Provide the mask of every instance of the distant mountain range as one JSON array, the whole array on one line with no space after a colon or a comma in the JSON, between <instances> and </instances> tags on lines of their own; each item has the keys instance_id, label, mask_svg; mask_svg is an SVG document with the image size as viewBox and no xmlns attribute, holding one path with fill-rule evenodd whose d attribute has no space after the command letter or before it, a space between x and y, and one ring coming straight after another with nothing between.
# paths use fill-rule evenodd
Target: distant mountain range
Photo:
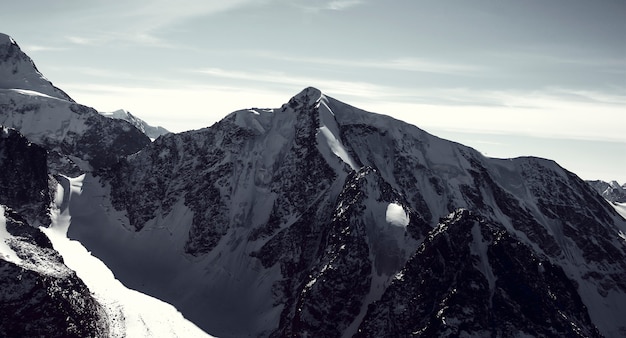
<instances>
[{"instance_id":1,"label":"distant mountain range","mask_svg":"<svg viewBox=\"0 0 626 338\"><path fill-rule=\"evenodd\" d=\"M202 336L200 329L220 337L263 336L367 337L442 336L525 336L610 337L626 335L626 220L589 184L551 160L532 157L491 159L468 147L433 136L418 128L387 116L365 112L309 86L277 108L237 110L207 129L162 134L152 142L144 123L121 111L115 120L76 103L46 80L31 87L24 79L43 78L11 38L0 34L0 72L11 72L11 81L0 82L0 207L0 308L0 336L150 336L150 332L167 332L165 336ZM94 255L126 286L143 293L133 309L128 292L114 299L105 278L95 278L84 265L71 263L81 253L70 246L77 245ZM175 317L175 311L148 295L173 305L186 319ZM153 301L166 310L149 316Z\"/></svg>"},{"instance_id":2,"label":"distant mountain range","mask_svg":"<svg viewBox=\"0 0 626 338\"><path fill-rule=\"evenodd\" d=\"M594 189L606 199L612 202L617 203L626 203L626 184L621 185L616 181L607 182L599 180L592 181L587 181Z\"/></svg>"},{"instance_id":3,"label":"distant mountain range","mask_svg":"<svg viewBox=\"0 0 626 338\"><path fill-rule=\"evenodd\" d=\"M125 110L121 109L113 112L100 112L103 116L111 118L116 119L124 120L129 122L153 140L170 132L168 130L160 126L152 126L147 123L143 120L133 115L129 112Z\"/></svg>"}]
</instances>

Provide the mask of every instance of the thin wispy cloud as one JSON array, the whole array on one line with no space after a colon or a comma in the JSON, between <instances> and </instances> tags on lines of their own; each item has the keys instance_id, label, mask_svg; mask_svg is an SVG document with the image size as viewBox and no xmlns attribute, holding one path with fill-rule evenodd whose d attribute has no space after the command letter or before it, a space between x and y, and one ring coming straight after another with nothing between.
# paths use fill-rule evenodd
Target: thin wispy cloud
<instances>
[{"instance_id":1,"label":"thin wispy cloud","mask_svg":"<svg viewBox=\"0 0 626 338\"><path fill-rule=\"evenodd\" d=\"M478 73L488 71L487 67L483 65L457 63L440 61L422 58L410 57L400 57L388 59L348 59L313 57L308 57L279 54L271 51L252 51L251 53L265 58L296 63L311 64L342 67L378 69L430 73L465 75L473 74L478 75Z\"/></svg>"},{"instance_id":2,"label":"thin wispy cloud","mask_svg":"<svg viewBox=\"0 0 626 338\"><path fill-rule=\"evenodd\" d=\"M291 4L307 12L314 13L318 13L324 11L341 11L345 10L364 4L364 1L360 0L334 0L330 1L326 0L321 1L301 1Z\"/></svg>"},{"instance_id":3,"label":"thin wispy cloud","mask_svg":"<svg viewBox=\"0 0 626 338\"><path fill-rule=\"evenodd\" d=\"M99 38L79 36L66 36L66 40L73 44L80 45L93 45L98 43L98 42L102 40Z\"/></svg>"},{"instance_id":4,"label":"thin wispy cloud","mask_svg":"<svg viewBox=\"0 0 626 338\"><path fill-rule=\"evenodd\" d=\"M359 5L363 3L363 1L357 0L335 0L337 1L332 1L330 2L326 5L326 9L333 10L343 10Z\"/></svg>"},{"instance_id":5,"label":"thin wispy cloud","mask_svg":"<svg viewBox=\"0 0 626 338\"><path fill-rule=\"evenodd\" d=\"M21 49L28 53L33 52L54 51L63 51L67 50L67 48L55 46L39 45L35 45L28 44L24 45L20 45Z\"/></svg>"},{"instance_id":6,"label":"thin wispy cloud","mask_svg":"<svg viewBox=\"0 0 626 338\"><path fill-rule=\"evenodd\" d=\"M112 3L110 6L78 9L76 15L68 20L74 20L77 26L86 27L81 34L67 36L66 40L73 44L80 45L100 45L118 41L153 47L176 47L172 42L162 39L160 31L170 26L183 23L188 20L200 17L206 17L245 7L261 5L258 1L250 0L242 0L220 1L215 0L205 1L183 0L174 2L163 0L151 1L148 6L145 1L137 0L130 0L123 3ZM92 22L89 18L93 17L93 11L102 11L110 13L105 22ZM101 20L105 16L99 16Z\"/></svg>"}]
</instances>

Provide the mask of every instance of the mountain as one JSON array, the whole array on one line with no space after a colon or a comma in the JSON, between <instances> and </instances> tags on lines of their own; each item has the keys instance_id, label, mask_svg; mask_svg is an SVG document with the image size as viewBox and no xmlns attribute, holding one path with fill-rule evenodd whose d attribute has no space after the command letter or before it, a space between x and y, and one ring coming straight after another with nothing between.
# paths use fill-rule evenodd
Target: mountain
<instances>
[{"instance_id":1,"label":"mountain","mask_svg":"<svg viewBox=\"0 0 626 338\"><path fill-rule=\"evenodd\" d=\"M116 119L124 120L129 122L151 139L153 140L165 134L169 133L169 131L162 127L158 126L152 126L143 120L133 115L129 112L122 109L111 112L100 112L103 116L111 118Z\"/></svg>"},{"instance_id":2,"label":"mountain","mask_svg":"<svg viewBox=\"0 0 626 338\"><path fill-rule=\"evenodd\" d=\"M23 53L16 42L8 35L0 33L0 74L3 74L0 78L0 89L13 89L19 91L40 93L37 95L43 95L63 100L74 102L67 94L55 86L40 73L33 62L30 57Z\"/></svg>"},{"instance_id":3,"label":"mountain","mask_svg":"<svg viewBox=\"0 0 626 338\"><path fill-rule=\"evenodd\" d=\"M609 201L615 203L626 203L626 184L620 186L620 184L616 181L607 182L600 180L593 181L587 181L593 188L595 190L603 197Z\"/></svg>"},{"instance_id":4,"label":"mountain","mask_svg":"<svg viewBox=\"0 0 626 338\"><path fill-rule=\"evenodd\" d=\"M308 87L277 109L246 109L234 112L210 127L176 134L166 134L151 142L137 128L124 121L104 118L90 109L62 99L50 99L9 89L0 98L0 116L36 146L57 154L54 161L46 159L47 172L55 174L43 201L50 199L51 228L42 230L54 244L56 231L80 244L105 264L124 285L169 303L200 328L219 337L262 336L626 336L626 222L591 186L553 161L531 157L508 159L487 158L471 148L433 136L416 127L389 117L360 110ZM19 185L35 203L43 182ZM87 137L93 128L107 130L99 138ZM22 177L25 181L38 180L40 171ZM71 259L76 253L60 246L58 250ZM93 278L87 271L80 280L91 283ZM52 114L54 123L40 122ZM38 208L30 207L23 210L29 214Z\"/></svg>"},{"instance_id":5,"label":"mountain","mask_svg":"<svg viewBox=\"0 0 626 338\"><path fill-rule=\"evenodd\" d=\"M125 121L115 121L99 115L94 109L77 104L41 76L30 59L21 52L15 42L4 35L0 37L10 43L0 44L0 53L3 57L0 66L0 119L1 123L18 129L0 126L0 337L97 337L143 337L165 336L204 337L208 336L186 319L171 305L127 288L114 278L112 273L101 261L94 257L78 242L68 240L66 233L72 216L66 210L74 195L81 195L80 180L85 172L97 172L116 163L120 157L135 152L151 142L143 133Z\"/></svg>"},{"instance_id":6,"label":"mountain","mask_svg":"<svg viewBox=\"0 0 626 338\"><path fill-rule=\"evenodd\" d=\"M139 130L126 121L109 119L101 115L92 108L81 105L74 102L49 96L33 91L13 89L0 89L0 125L14 128L33 142L41 145L53 152L69 156L55 165L66 167L70 162L84 170L94 170L112 165L124 156L137 152L151 141Z\"/></svg>"},{"instance_id":7,"label":"mountain","mask_svg":"<svg viewBox=\"0 0 626 338\"><path fill-rule=\"evenodd\" d=\"M381 316L402 323L402 316L393 317L398 298L417 299L427 289L414 289L418 276L400 284L398 276L410 273L418 262L449 260L449 268L438 269L440 283L430 280L438 290L430 304L441 304L454 289L464 294L456 298L457 319L424 330L440 334L499 332L503 335L516 334L617 335L624 331L625 277L625 221L583 181L554 162L540 158L490 159L470 148L432 136L415 127L386 116L364 112L325 95L315 88L307 88L278 109L238 110L209 128L161 137L135 155L123 159L107 178L112 200L100 199L85 221L99 218L97 227L73 227L73 235L106 261L127 284L172 303L203 329L220 336L265 335L299 335L348 336L359 332L401 335L421 330L418 324L403 331L395 324L385 326L371 309L391 309ZM475 226L456 227L461 221L444 226L450 213L464 215L461 209L472 211L466 218L483 220ZM478 321L466 328L458 310L479 312L494 320ZM456 253L436 256L448 238L455 238ZM471 296L475 290L495 301L475 304ZM475 279L475 286L455 287L465 275ZM435 320L438 310L420 312L426 320ZM164 270L176 278L154 281ZM505 258L497 252L512 252L517 256ZM114 247L102 238L118 238ZM468 271L459 276L455 266ZM549 268L549 274L531 272ZM513 321L523 314L529 319ZM109 223L119 224L113 231Z\"/></svg>"},{"instance_id":8,"label":"mountain","mask_svg":"<svg viewBox=\"0 0 626 338\"><path fill-rule=\"evenodd\" d=\"M55 86L41 75L31 59L21 51L16 42L8 36L0 33L0 125L17 129L32 142L43 146L54 153L50 164L65 172L71 169L75 173L81 170L94 170L111 165L122 157L138 151L150 142L149 138L127 121L107 119L92 108L75 103L69 96Z\"/></svg>"}]
</instances>

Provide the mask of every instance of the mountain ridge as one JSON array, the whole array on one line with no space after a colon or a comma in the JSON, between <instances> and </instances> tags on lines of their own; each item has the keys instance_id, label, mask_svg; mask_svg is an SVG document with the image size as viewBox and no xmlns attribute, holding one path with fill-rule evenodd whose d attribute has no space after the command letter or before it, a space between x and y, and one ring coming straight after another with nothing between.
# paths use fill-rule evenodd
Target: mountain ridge
<instances>
[{"instance_id":1,"label":"mountain ridge","mask_svg":"<svg viewBox=\"0 0 626 338\"><path fill-rule=\"evenodd\" d=\"M618 336L625 333L626 291L626 221L586 183L551 160L537 158L491 159L471 148L433 136L417 127L384 115L367 112L337 100L312 87L307 87L278 109L239 109L208 128L161 136L152 142L138 129L125 121L109 120L91 109L60 98L3 88L0 103L1 121L23 132L29 142L58 155L51 166L44 157L36 167L47 170L56 205L62 205L69 238L78 241L105 264L127 286L171 303L204 331L220 336L377 335L549 335ZM69 170L81 188L64 193ZM0 154L5 151L19 158L22 152L0 144ZM55 124L42 122L49 115L56 117ZM34 196L38 193L24 183L23 188ZM39 211L24 210L32 219Z\"/></svg>"},{"instance_id":2,"label":"mountain ridge","mask_svg":"<svg viewBox=\"0 0 626 338\"><path fill-rule=\"evenodd\" d=\"M65 92L55 86L41 74L30 57L22 52L18 44L8 35L0 33L0 71L3 75L0 81L0 89L18 89L33 90L39 93L53 97L69 101L74 102Z\"/></svg>"}]
</instances>

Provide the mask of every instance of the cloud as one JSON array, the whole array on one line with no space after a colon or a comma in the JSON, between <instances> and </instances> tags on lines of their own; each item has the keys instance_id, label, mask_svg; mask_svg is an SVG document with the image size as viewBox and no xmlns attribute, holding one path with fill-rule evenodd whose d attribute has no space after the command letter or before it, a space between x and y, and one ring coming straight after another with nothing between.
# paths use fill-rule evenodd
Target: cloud
<instances>
[{"instance_id":1,"label":"cloud","mask_svg":"<svg viewBox=\"0 0 626 338\"><path fill-rule=\"evenodd\" d=\"M81 36L66 36L66 39L70 42L74 44L81 45L95 45L101 39L95 38L89 38Z\"/></svg>"},{"instance_id":2,"label":"cloud","mask_svg":"<svg viewBox=\"0 0 626 338\"><path fill-rule=\"evenodd\" d=\"M67 14L66 23L76 27L82 27L80 34L76 34L65 37L69 42L79 45L99 45L119 41L138 44L143 46L174 47L172 43L160 38L161 32L164 28L198 17L209 16L249 6L258 6L263 3L255 0L233 0L227 1L209 0L205 1L189 0L172 1L164 0L151 1L148 5L144 0L129 0L122 3L98 2L89 6L77 6L72 12Z\"/></svg>"},{"instance_id":3,"label":"cloud","mask_svg":"<svg viewBox=\"0 0 626 338\"><path fill-rule=\"evenodd\" d=\"M30 44L25 45L21 44L20 47L27 53L37 52L46 51L63 51L67 49L67 48L55 46L37 45L28 45Z\"/></svg>"},{"instance_id":4,"label":"cloud","mask_svg":"<svg viewBox=\"0 0 626 338\"><path fill-rule=\"evenodd\" d=\"M326 6L326 9L333 10L342 10L362 4L362 1L358 0L337 0L329 2Z\"/></svg>"},{"instance_id":5,"label":"cloud","mask_svg":"<svg viewBox=\"0 0 626 338\"><path fill-rule=\"evenodd\" d=\"M346 95L355 96L376 97L380 93L386 92L385 87L378 85L365 82L336 80L325 78L298 75L289 73L279 72L250 72L227 70L219 68L207 68L194 71L199 73L213 77L236 80L243 80L247 82L259 82L267 84L281 85L285 88L289 88L294 91L303 89L308 86L313 86L326 91Z\"/></svg>"},{"instance_id":6,"label":"cloud","mask_svg":"<svg viewBox=\"0 0 626 338\"><path fill-rule=\"evenodd\" d=\"M378 69L430 73L461 75L477 75L488 70L485 66L481 65L447 62L415 57L400 57L388 59L365 59L355 60L312 57L291 56L268 51L252 51L251 53L265 58L296 63L314 64L341 67Z\"/></svg>"},{"instance_id":7,"label":"cloud","mask_svg":"<svg viewBox=\"0 0 626 338\"><path fill-rule=\"evenodd\" d=\"M341 0L321 1L317 1L301 1L295 4L296 7L298 7L306 12L317 13L323 11L342 11L360 5L365 2L361 0Z\"/></svg>"}]
</instances>

